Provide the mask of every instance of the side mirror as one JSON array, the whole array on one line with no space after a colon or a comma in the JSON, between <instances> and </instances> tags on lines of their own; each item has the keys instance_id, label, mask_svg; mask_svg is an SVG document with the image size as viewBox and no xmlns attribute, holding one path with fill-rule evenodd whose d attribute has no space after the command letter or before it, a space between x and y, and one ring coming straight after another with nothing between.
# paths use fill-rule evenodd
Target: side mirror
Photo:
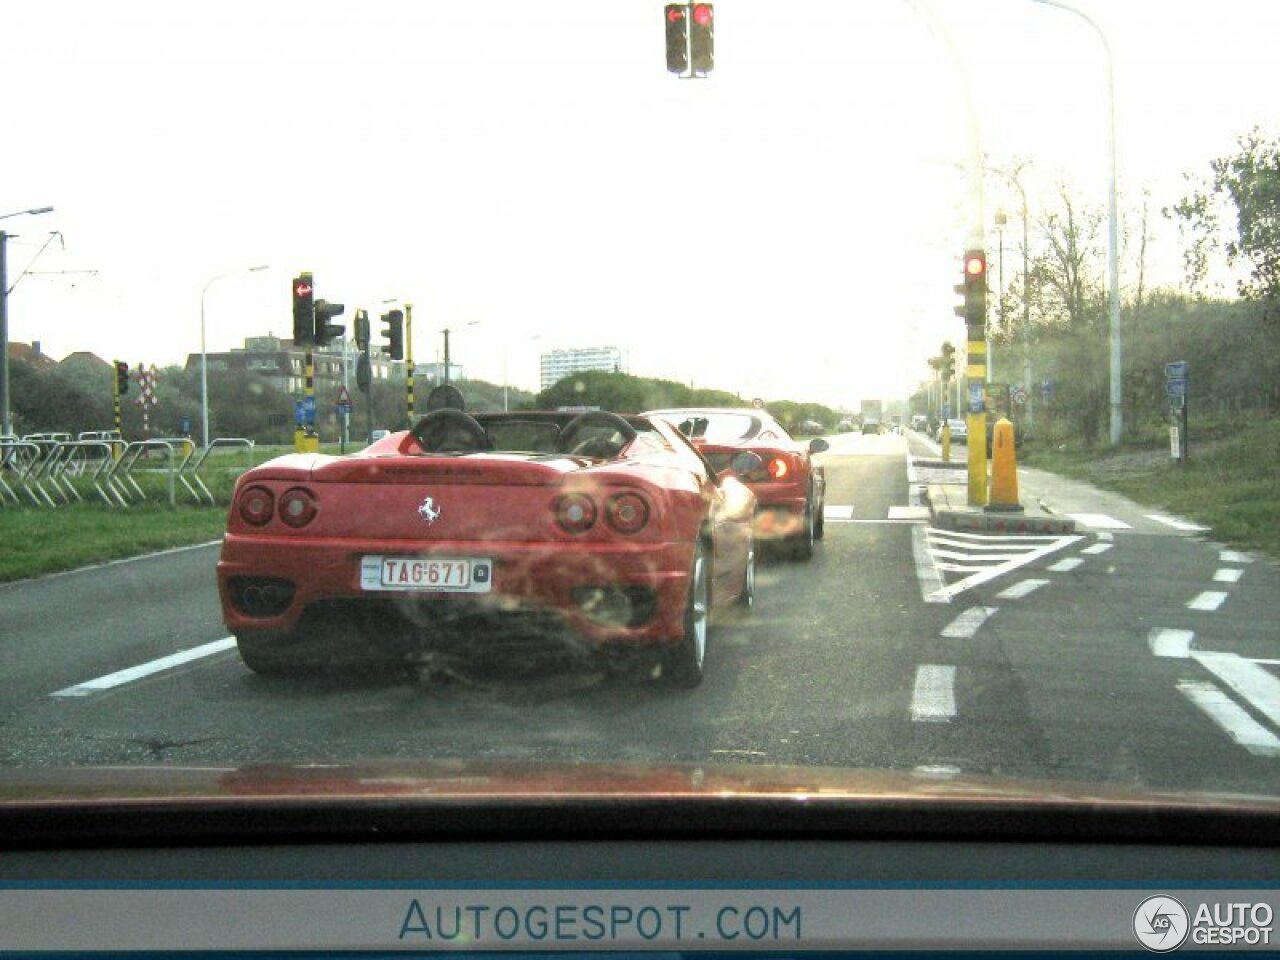
<instances>
[{"instance_id":1,"label":"side mirror","mask_svg":"<svg viewBox=\"0 0 1280 960\"><path fill-rule=\"evenodd\" d=\"M732 473L739 478L743 478L762 469L765 461L757 454L749 451L742 451L735 455L732 460L730 466Z\"/></svg>"},{"instance_id":2,"label":"side mirror","mask_svg":"<svg viewBox=\"0 0 1280 960\"><path fill-rule=\"evenodd\" d=\"M814 438L809 442L808 449L811 454L821 453L830 449L830 445L828 441L822 438Z\"/></svg>"}]
</instances>

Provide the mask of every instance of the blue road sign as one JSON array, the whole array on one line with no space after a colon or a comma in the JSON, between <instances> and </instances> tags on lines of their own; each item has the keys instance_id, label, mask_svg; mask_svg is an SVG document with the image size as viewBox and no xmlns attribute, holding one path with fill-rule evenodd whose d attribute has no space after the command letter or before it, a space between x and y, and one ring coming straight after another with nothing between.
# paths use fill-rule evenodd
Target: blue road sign
<instances>
[{"instance_id":1,"label":"blue road sign","mask_svg":"<svg viewBox=\"0 0 1280 960\"><path fill-rule=\"evenodd\" d=\"M1166 391L1169 396L1174 397L1186 397L1188 392L1188 380L1184 379L1170 379L1166 381Z\"/></svg>"},{"instance_id":2,"label":"blue road sign","mask_svg":"<svg viewBox=\"0 0 1280 960\"><path fill-rule=\"evenodd\" d=\"M341 414L350 414L353 409L353 404L349 402L342 402L335 404L336 411Z\"/></svg>"},{"instance_id":3,"label":"blue road sign","mask_svg":"<svg viewBox=\"0 0 1280 960\"><path fill-rule=\"evenodd\" d=\"M1188 363L1184 361L1180 361L1165 364L1165 375L1166 379L1173 380L1179 379L1184 380L1188 378Z\"/></svg>"},{"instance_id":4,"label":"blue road sign","mask_svg":"<svg viewBox=\"0 0 1280 960\"><path fill-rule=\"evenodd\" d=\"M182 436L189 436L192 430L192 419L191 415L180 415L179 431Z\"/></svg>"},{"instance_id":5,"label":"blue road sign","mask_svg":"<svg viewBox=\"0 0 1280 960\"><path fill-rule=\"evenodd\" d=\"M984 395L984 384L980 383L969 383L969 413L976 414L985 412Z\"/></svg>"}]
</instances>

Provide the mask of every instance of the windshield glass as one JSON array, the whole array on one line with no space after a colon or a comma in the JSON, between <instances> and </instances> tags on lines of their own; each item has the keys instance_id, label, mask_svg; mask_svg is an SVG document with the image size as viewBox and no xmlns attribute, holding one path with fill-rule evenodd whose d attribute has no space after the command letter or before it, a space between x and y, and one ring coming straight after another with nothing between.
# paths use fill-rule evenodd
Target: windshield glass
<instances>
[{"instance_id":1,"label":"windshield glass","mask_svg":"<svg viewBox=\"0 0 1280 960\"><path fill-rule=\"evenodd\" d=\"M5 345L0 450L0 654L4 766L12 770L431 761L798 769L877 773L1273 796L1280 776L1280 149L1275 70L1280 4L997 0L987 3L722 0L713 5L612 2L556 8L525 2L32 0L7 5L0 54L9 79L0 198L0 287Z\"/></svg>"}]
</instances>

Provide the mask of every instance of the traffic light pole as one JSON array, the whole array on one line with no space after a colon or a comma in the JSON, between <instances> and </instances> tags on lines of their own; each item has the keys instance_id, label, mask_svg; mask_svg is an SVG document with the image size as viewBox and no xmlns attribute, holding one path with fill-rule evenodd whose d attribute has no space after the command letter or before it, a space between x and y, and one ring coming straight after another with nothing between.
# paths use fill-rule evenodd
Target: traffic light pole
<instances>
[{"instance_id":1,"label":"traffic light pole","mask_svg":"<svg viewBox=\"0 0 1280 960\"><path fill-rule=\"evenodd\" d=\"M966 385L969 393L967 406L968 502L970 506L985 506L987 502L987 475L985 389L987 366L986 346L984 333L985 328L970 327L968 332L967 351Z\"/></svg>"},{"instance_id":2,"label":"traffic light pole","mask_svg":"<svg viewBox=\"0 0 1280 960\"><path fill-rule=\"evenodd\" d=\"M116 432L122 435L122 424L121 401L119 386L119 365L120 361L113 361L111 375L113 408L114 428Z\"/></svg>"},{"instance_id":3,"label":"traffic light pole","mask_svg":"<svg viewBox=\"0 0 1280 960\"><path fill-rule=\"evenodd\" d=\"M413 346L412 331L412 304L404 303L404 327L406 374L406 390L408 426L413 427L415 415Z\"/></svg>"}]
</instances>

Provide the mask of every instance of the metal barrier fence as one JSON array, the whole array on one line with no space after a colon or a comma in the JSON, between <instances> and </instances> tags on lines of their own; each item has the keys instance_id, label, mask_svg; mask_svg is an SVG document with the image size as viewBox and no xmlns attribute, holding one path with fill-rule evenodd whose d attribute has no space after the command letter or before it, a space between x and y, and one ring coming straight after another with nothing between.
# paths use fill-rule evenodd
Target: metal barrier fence
<instances>
[{"instance_id":1,"label":"metal barrier fence","mask_svg":"<svg viewBox=\"0 0 1280 960\"><path fill-rule=\"evenodd\" d=\"M25 506L28 499L34 506L54 509L94 495L110 508L122 509L147 500L149 495L138 481L142 475L160 476L170 505L176 506L179 484L197 504L216 505L216 498L200 474L210 467L210 456L215 449L243 449L246 454L243 470L253 467L254 442L244 438L216 438L202 450L188 438L164 438L125 442L113 431L82 433L79 439L72 440L69 434L42 434L22 437L0 436L0 507Z\"/></svg>"}]
</instances>

